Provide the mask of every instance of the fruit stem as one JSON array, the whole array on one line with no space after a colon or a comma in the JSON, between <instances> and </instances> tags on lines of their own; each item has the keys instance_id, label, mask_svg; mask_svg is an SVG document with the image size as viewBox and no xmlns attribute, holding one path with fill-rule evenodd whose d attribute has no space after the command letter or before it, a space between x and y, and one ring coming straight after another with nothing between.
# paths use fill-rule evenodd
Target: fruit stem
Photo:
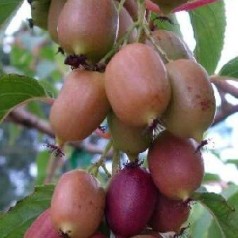
<instances>
[{"instance_id":1,"label":"fruit stem","mask_svg":"<svg viewBox=\"0 0 238 238\"><path fill-rule=\"evenodd\" d=\"M111 176L110 172L107 169L105 165L105 160L108 153L112 147L113 142L112 141L111 139L106 146L98 161L93 164L93 165L88 168L88 172L92 174L96 177L98 176L98 172L100 167L102 167L106 175L110 178Z\"/></svg>"},{"instance_id":2,"label":"fruit stem","mask_svg":"<svg viewBox=\"0 0 238 238\"><path fill-rule=\"evenodd\" d=\"M131 163L138 161L138 154L127 154L128 157L130 162L133 162Z\"/></svg>"},{"instance_id":3,"label":"fruit stem","mask_svg":"<svg viewBox=\"0 0 238 238\"><path fill-rule=\"evenodd\" d=\"M144 42L145 36L144 27L143 27L145 20L145 14L146 10L145 3L144 1L139 0L137 1L138 7L138 18L137 22L138 24L138 28L137 33L138 31L137 38L136 42Z\"/></svg>"},{"instance_id":4,"label":"fruit stem","mask_svg":"<svg viewBox=\"0 0 238 238\"><path fill-rule=\"evenodd\" d=\"M119 3L117 11L119 12L117 13L120 13L124 5L126 0L121 0Z\"/></svg>"},{"instance_id":5,"label":"fruit stem","mask_svg":"<svg viewBox=\"0 0 238 238\"><path fill-rule=\"evenodd\" d=\"M112 162L112 176L114 176L118 171L119 169L120 171L120 151L118 149L114 148Z\"/></svg>"},{"instance_id":6,"label":"fruit stem","mask_svg":"<svg viewBox=\"0 0 238 238\"><path fill-rule=\"evenodd\" d=\"M52 181L57 170L63 165L64 161L64 156L63 149L64 145L63 141L62 144L58 139L58 142L56 138L56 145L48 145L49 149L50 147L51 153L50 158L47 169L47 175L44 182L46 184L52 183Z\"/></svg>"},{"instance_id":7,"label":"fruit stem","mask_svg":"<svg viewBox=\"0 0 238 238\"><path fill-rule=\"evenodd\" d=\"M122 36L109 52L100 60L98 64L102 64L103 65L109 61L112 57L119 49L125 42L127 42L130 36L130 35L134 29L135 28L137 27L138 23L136 22L132 24L128 30L124 35L125 36Z\"/></svg>"}]
</instances>

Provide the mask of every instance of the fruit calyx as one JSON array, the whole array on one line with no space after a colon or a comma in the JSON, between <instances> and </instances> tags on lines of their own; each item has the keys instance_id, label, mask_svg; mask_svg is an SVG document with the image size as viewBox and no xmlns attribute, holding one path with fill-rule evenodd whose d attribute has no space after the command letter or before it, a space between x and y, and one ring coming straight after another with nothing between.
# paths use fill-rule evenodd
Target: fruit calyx
<instances>
[{"instance_id":1,"label":"fruit calyx","mask_svg":"<svg viewBox=\"0 0 238 238\"><path fill-rule=\"evenodd\" d=\"M140 159L136 159L133 161L127 162L125 165L126 168L130 169L140 167L143 163L143 161L138 160Z\"/></svg>"},{"instance_id":2,"label":"fruit calyx","mask_svg":"<svg viewBox=\"0 0 238 238\"><path fill-rule=\"evenodd\" d=\"M64 64L69 65L70 65L72 69L82 68L86 70L93 71L104 72L105 70L105 65L103 64L98 63L92 64L94 63L89 62L86 56L87 55L80 54L82 55L78 55L72 54L67 56L64 61Z\"/></svg>"}]
</instances>

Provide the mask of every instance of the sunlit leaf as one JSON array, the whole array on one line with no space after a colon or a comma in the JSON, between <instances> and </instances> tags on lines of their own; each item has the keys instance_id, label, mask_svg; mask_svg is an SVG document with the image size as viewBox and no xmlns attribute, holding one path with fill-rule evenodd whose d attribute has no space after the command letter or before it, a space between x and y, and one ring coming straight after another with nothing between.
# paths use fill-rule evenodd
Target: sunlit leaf
<instances>
[{"instance_id":1,"label":"sunlit leaf","mask_svg":"<svg viewBox=\"0 0 238 238\"><path fill-rule=\"evenodd\" d=\"M238 79L238 57L235 58L231 60L226 64L223 66L219 73L219 75L224 76L229 76L229 77Z\"/></svg>"},{"instance_id":2,"label":"sunlit leaf","mask_svg":"<svg viewBox=\"0 0 238 238\"><path fill-rule=\"evenodd\" d=\"M190 18L194 33L194 37L196 41L196 47L194 53L197 61L205 67L209 74L213 74L216 68L220 58L222 49L223 49L225 28L226 26L226 22L224 1L218 1L215 3L209 4L205 6L201 7L189 12Z\"/></svg>"},{"instance_id":3,"label":"sunlit leaf","mask_svg":"<svg viewBox=\"0 0 238 238\"><path fill-rule=\"evenodd\" d=\"M18 202L15 207L11 208L8 212L0 217L0 238L22 238L26 230L37 216L50 206L50 202L54 188L51 184L46 186L42 186L36 187L33 194Z\"/></svg>"},{"instance_id":4,"label":"sunlit leaf","mask_svg":"<svg viewBox=\"0 0 238 238\"><path fill-rule=\"evenodd\" d=\"M23 1L24 0L1 0L0 3L0 27L1 27L5 20L10 17L12 13L17 10L20 5Z\"/></svg>"},{"instance_id":5,"label":"sunlit leaf","mask_svg":"<svg viewBox=\"0 0 238 238\"><path fill-rule=\"evenodd\" d=\"M238 219L238 193L234 195L233 195L227 202L223 196L215 193L197 193L194 195L194 199L200 202L211 214L216 222L217 227L218 226L221 236L218 238L237 238L238 230L238 225L237 227ZM218 230L214 231L217 235L217 231Z\"/></svg>"}]
</instances>

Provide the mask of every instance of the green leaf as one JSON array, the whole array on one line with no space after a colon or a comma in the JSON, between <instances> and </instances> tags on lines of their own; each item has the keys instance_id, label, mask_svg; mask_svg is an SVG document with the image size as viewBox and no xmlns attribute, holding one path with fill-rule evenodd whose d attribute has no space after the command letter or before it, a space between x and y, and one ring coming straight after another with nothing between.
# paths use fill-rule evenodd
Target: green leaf
<instances>
[{"instance_id":1,"label":"green leaf","mask_svg":"<svg viewBox=\"0 0 238 238\"><path fill-rule=\"evenodd\" d=\"M193 198L198 201L205 207L207 208L213 217L216 222L216 224L219 228L221 238L237 238L238 230L238 225L237 227L238 219L238 194L233 195L227 202L223 196L215 193L195 193L194 197ZM207 237L213 238L215 236L209 236ZM215 232L215 234L217 234L217 230L213 232Z\"/></svg>"},{"instance_id":2,"label":"green leaf","mask_svg":"<svg viewBox=\"0 0 238 238\"><path fill-rule=\"evenodd\" d=\"M11 208L8 212L0 217L0 238L22 238L26 230L30 225L32 221L36 219L36 217L49 207L54 188L54 185L48 185L46 186L42 186L36 187L33 194L18 202L15 207Z\"/></svg>"},{"instance_id":3,"label":"green leaf","mask_svg":"<svg viewBox=\"0 0 238 238\"><path fill-rule=\"evenodd\" d=\"M207 183L217 181L221 181L221 179L219 175L218 174L206 173L203 179L203 183Z\"/></svg>"},{"instance_id":4,"label":"green leaf","mask_svg":"<svg viewBox=\"0 0 238 238\"><path fill-rule=\"evenodd\" d=\"M1 0L0 3L0 28L5 21L13 12L17 10L17 9L23 1L21 0Z\"/></svg>"},{"instance_id":5,"label":"green leaf","mask_svg":"<svg viewBox=\"0 0 238 238\"><path fill-rule=\"evenodd\" d=\"M207 232L210 225L212 221L213 220L211 214L199 203L197 202L192 205L190 214L189 221L190 226L189 227L191 235L192 238L207 238Z\"/></svg>"},{"instance_id":6,"label":"green leaf","mask_svg":"<svg viewBox=\"0 0 238 238\"><path fill-rule=\"evenodd\" d=\"M38 81L30 77L13 74L8 74L10 75L2 75L0 78L0 123L8 113L15 107L20 104L30 100L41 99L48 97L48 95L45 90L38 82Z\"/></svg>"},{"instance_id":7,"label":"green leaf","mask_svg":"<svg viewBox=\"0 0 238 238\"><path fill-rule=\"evenodd\" d=\"M160 19L157 14L153 13L151 18L158 29L166 30L168 31L172 31L176 33L179 37L182 37L182 34L180 30L180 26L175 14L171 14L168 16L168 20L162 18Z\"/></svg>"},{"instance_id":8,"label":"green leaf","mask_svg":"<svg viewBox=\"0 0 238 238\"><path fill-rule=\"evenodd\" d=\"M225 14L224 1L218 1L215 3L206 5L195 10L189 12L190 17L192 26L193 27L194 35L196 42L196 47L194 53L197 61L205 67L209 74L213 74L216 68L220 58L222 49L223 49L225 28L226 26L226 19Z\"/></svg>"},{"instance_id":9,"label":"green leaf","mask_svg":"<svg viewBox=\"0 0 238 238\"><path fill-rule=\"evenodd\" d=\"M238 80L238 57L235 58L231 60L226 64L223 66L219 73L219 75L223 76L227 76L233 78L237 78Z\"/></svg>"}]
</instances>

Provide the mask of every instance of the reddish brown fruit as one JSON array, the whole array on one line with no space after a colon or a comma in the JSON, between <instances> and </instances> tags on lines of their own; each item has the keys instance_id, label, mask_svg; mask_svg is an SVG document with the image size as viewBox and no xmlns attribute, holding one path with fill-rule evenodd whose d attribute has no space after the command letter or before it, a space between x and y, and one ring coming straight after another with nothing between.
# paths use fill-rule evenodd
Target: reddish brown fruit
<instances>
[{"instance_id":1,"label":"reddish brown fruit","mask_svg":"<svg viewBox=\"0 0 238 238\"><path fill-rule=\"evenodd\" d=\"M105 202L105 193L103 189L96 178L89 174L85 171L81 170L73 170L62 175L57 184L52 198L51 205L51 214L52 220L55 226L66 237L71 238L87 238L93 235L97 230L103 218Z\"/></svg>"},{"instance_id":2,"label":"reddish brown fruit","mask_svg":"<svg viewBox=\"0 0 238 238\"><path fill-rule=\"evenodd\" d=\"M119 26L118 39L119 39L125 35L125 33L129 30L133 23L132 17L130 15L127 10L123 7L120 12L119 17ZM137 36L137 32L135 28L131 33L129 37L128 43L136 42L135 41Z\"/></svg>"},{"instance_id":3,"label":"reddish brown fruit","mask_svg":"<svg viewBox=\"0 0 238 238\"><path fill-rule=\"evenodd\" d=\"M112 0L100 0L102 1L94 0L68 0L65 5L59 17L58 24L58 35L59 43L64 50L69 54L84 55L91 61L95 62L102 58L112 47L116 39L118 32L118 25L119 17L116 9L115 4Z\"/></svg>"},{"instance_id":4,"label":"reddish brown fruit","mask_svg":"<svg viewBox=\"0 0 238 238\"><path fill-rule=\"evenodd\" d=\"M51 220L50 213L50 209L47 209L37 217L35 221L33 221L33 222L24 235L24 238L61 238L60 234L55 228Z\"/></svg>"},{"instance_id":5,"label":"reddish brown fruit","mask_svg":"<svg viewBox=\"0 0 238 238\"><path fill-rule=\"evenodd\" d=\"M118 119L114 113L110 112L107 117L107 119L110 130L112 136L113 142L114 147L118 149L127 154L129 155L127 156L133 155L136 157L138 154L144 151L148 148L151 143L153 138L152 131L147 130L145 127L135 127L129 126Z\"/></svg>"},{"instance_id":6,"label":"reddish brown fruit","mask_svg":"<svg viewBox=\"0 0 238 238\"><path fill-rule=\"evenodd\" d=\"M138 11L138 6L136 0L125 0L125 2L123 6L128 12L132 18L132 19L136 21L138 17L137 15ZM119 2L120 2L120 0L116 0Z\"/></svg>"},{"instance_id":7,"label":"reddish brown fruit","mask_svg":"<svg viewBox=\"0 0 238 238\"><path fill-rule=\"evenodd\" d=\"M66 0L51 0L48 16L48 31L53 41L58 42L58 33L57 29L58 25L58 19L61 12L65 3L66 3Z\"/></svg>"},{"instance_id":8,"label":"reddish brown fruit","mask_svg":"<svg viewBox=\"0 0 238 238\"><path fill-rule=\"evenodd\" d=\"M189 216L190 212L190 207L188 202L186 201L174 200L169 199L161 194L158 194L157 202L156 205L155 210L151 219L151 223L153 230L158 231L163 233L166 232L172 231L176 233L179 233L182 225L186 222Z\"/></svg>"},{"instance_id":9,"label":"reddish brown fruit","mask_svg":"<svg viewBox=\"0 0 238 238\"><path fill-rule=\"evenodd\" d=\"M110 106L105 93L104 84L104 74L96 72L83 71L76 69L69 73L58 97L55 101L51 109L50 116L50 121L57 138L62 142L82 140L88 136L99 126L106 116L110 109Z\"/></svg>"},{"instance_id":10,"label":"reddish brown fruit","mask_svg":"<svg viewBox=\"0 0 238 238\"><path fill-rule=\"evenodd\" d=\"M91 238L107 238L107 236L100 232L97 232L90 237Z\"/></svg>"},{"instance_id":11,"label":"reddish brown fruit","mask_svg":"<svg viewBox=\"0 0 238 238\"><path fill-rule=\"evenodd\" d=\"M171 199L180 200L184 201L188 199L195 190L201 185L204 173L204 166L202 156L200 152L196 150L198 145L194 140L190 139L177 137L167 131L163 131L158 137L149 149L148 156L148 163L152 178L155 184L162 194L166 196Z\"/></svg>"},{"instance_id":12,"label":"reddish brown fruit","mask_svg":"<svg viewBox=\"0 0 238 238\"><path fill-rule=\"evenodd\" d=\"M174 134L181 137L191 137L195 139L199 142L203 140L203 134L209 127L213 121L216 108L216 103L213 89L208 77L207 73L203 67L193 61L186 59L181 59L168 63L166 66L171 84L172 92L171 101L162 119L166 128Z\"/></svg>"},{"instance_id":13,"label":"reddish brown fruit","mask_svg":"<svg viewBox=\"0 0 238 238\"><path fill-rule=\"evenodd\" d=\"M132 126L148 126L164 112L170 99L170 85L167 77L167 73L164 65L159 55L150 47L144 44L138 43L132 43L134 44L129 44L124 47L116 54L114 56L106 67L105 76L105 86L107 95L113 109L118 118L125 123Z\"/></svg>"},{"instance_id":14,"label":"reddish brown fruit","mask_svg":"<svg viewBox=\"0 0 238 238\"><path fill-rule=\"evenodd\" d=\"M105 212L107 221L111 229L116 236L125 237L129 237L140 233L145 227L152 214L154 207L156 199L156 188L152 180L150 174L146 170L141 168L136 164L129 164L117 174L113 176L108 187L106 197L106 210Z\"/></svg>"},{"instance_id":15,"label":"reddish brown fruit","mask_svg":"<svg viewBox=\"0 0 238 238\"><path fill-rule=\"evenodd\" d=\"M171 31L161 30L157 30L152 32L152 35L154 39L156 44L163 50L169 60L174 60L183 58L188 59L195 61L195 59L192 52L183 40L179 37L173 32ZM150 45L153 46L153 44L149 41L146 42ZM161 56L162 58L163 60L163 56ZM164 61L167 63L165 59Z\"/></svg>"}]
</instances>

